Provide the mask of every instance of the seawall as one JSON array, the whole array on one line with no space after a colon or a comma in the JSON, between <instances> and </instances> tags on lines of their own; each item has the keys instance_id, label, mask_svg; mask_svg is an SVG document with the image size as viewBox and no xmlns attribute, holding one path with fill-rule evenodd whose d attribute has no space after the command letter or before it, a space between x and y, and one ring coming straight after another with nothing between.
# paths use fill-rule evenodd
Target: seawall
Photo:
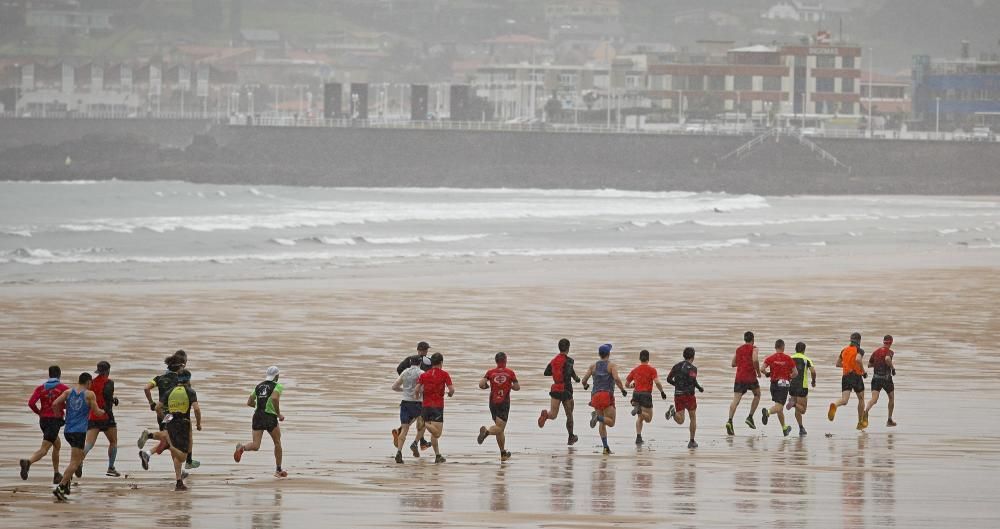
<instances>
[{"instance_id":1,"label":"seawall","mask_svg":"<svg viewBox=\"0 0 1000 529\"><path fill-rule=\"evenodd\" d=\"M128 157L104 143L81 147L72 143L74 133L131 134L145 137L149 143L163 146L192 143L195 133L206 129L207 122L170 122L146 120L112 121L86 120L90 126L78 130L60 126L67 121L77 128L82 120L33 120L30 139L10 140L10 120L0 120L0 148L32 140L36 149L0 149L0 179L177 179L198 182L342 186L414 186L596 188L710 191L768 194L909 194L1000 195L1000 143L981 143L874 140L815 139L816 143L852 168L850 172L840 169L788 136L768 139L740 160L716 161L751 138L734 136L689 136L341 128L250 127L214 126L183 153L163 154L130 147ZM64 166L65 151L77 152L70 167ZM62 143L52 141L48 135L67 139ZM186 143L176 140L188 133Z\"/></svg>"}]
</instances>

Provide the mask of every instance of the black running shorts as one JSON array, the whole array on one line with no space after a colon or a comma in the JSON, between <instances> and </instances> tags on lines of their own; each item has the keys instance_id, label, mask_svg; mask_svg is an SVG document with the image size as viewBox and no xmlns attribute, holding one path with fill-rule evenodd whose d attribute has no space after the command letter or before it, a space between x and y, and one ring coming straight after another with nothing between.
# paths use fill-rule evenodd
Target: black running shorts
<instances>
[{"instance_id":1,"label":"black running shorts","mask_svg":"<svg viewBox=\"0 0 1000 529\"><path fill-rule=\"evenodd\" d=\"M760 386L758 381L756 380L750 383L734 383L734 393L739 393L737 394L743 395L750 391L754 391L759 390Z\"/></svg>"},{"instance_id":2,"label":"black running shorts","mask_svg":"<svg viewBox=\"0 0 1000 529\"><path fill-rule=\"evenodd\" d=\"M439 408L423 407L422 412L422 416L425 422L430 422L443 423L444 415L443 408Z\"/></svg>"},{"instance_id":3,"label":"black running shorts","mask_svg":"<svg viewBox=\"0 0 1000 529\"><path fill-rule=\"evenodd\" d=\"M252 421L252 431L266 431L270 433L279 426L277 416L261 411L256 411L253 416Z\"/></svg>"},{"instance_id":4,"label":"black running shorts","mask_svg":"<svg viewBox=\"0 0 1000 529\"><path fill-rule=\"evenodd\" d=\"M850 373L842 376L842 391L852 391L856 393L860 393L864 391L864 381L861 375L854 373Z\"/></svg>"},{"instance_id":5,"label":"black running shorts","mask_svg":"<svg viewBox=\"0 0 1000 529\"><path fill-rule=\"evenodd\" d=\"M793 397L800 398L804 398L808 397L809 388L798 386L793 386L789 389L789 394Z\"/></svg>"},{"instance_id":6,"label":"black running shorts","mask_svg":"<svg viewBox=\"0 0 1000 529\"><path fill-rule=\"evenodd\" d=\"M506 401L498 404L496 403L490 402L489 406L492 418L495 421L499 419L507 423L510 409L510 401Z\"/></svg>"},{"instance_id":7,"label":"black running shorts","mask_svg":"<svg viewBox=\"0 0 1000 529\"><path fill-rule=\"evenodd\" d=\"M873 378L871 382L871 389L873 392L884 391L887 393L894 393L894 383L892 377L887 377L885 378Z\"/></svg>"},{"instance_id":8,"label":"black running shorts","mask_svg":"<svg viewBox=\"0 0 1000 529\"><path fill-rule=\"evenodd\" d=\"M85 446L86 434L85 432L64 432L64 438L72 448L83 450Z\"/></svg>"},{"instance_id":9,"label":"black running shorts","mask_svg":"<svg viewBox=\"0 0 1000 529\"><path fill-rule=\"evenodd\" d=\"M60 418L50 417L40 418L39 426L43 434L43 441L54 444L58 438L59 432L64 425L64 420Z\"/></svg>"},{"instance_id":10,"label":"black running shorts","mask_svg":"<svg viewBox=\"0 0 1000 529\"><path fill-rule=\"evenodd\" d=\"M172 421L165 423L166 432L168 433L170 446L182 452L186 453L190 451L191 431L191 425L190 420L175 416Z\"/></svg>"},{"instance_id":11,"label":"black running shorts","mask_svg":"<svg viewBox=\"0 0 1000 529\"><path fill-rule=\"evenodd\" d=\"M564 392L550 392L550 397L560 402L565 402L573 400L573 392L568 392L562 391Z\"/></svg>"},{"instance_id":12,"label":"black running shorts","mask_svg":"<svg viewBox=\"0 0 1000 529\"><path fill-rule=\"evenodd\" d=\"M787 386L782 386L774 382L770 383L770 391L771 397L773 402L783 405L787 403L790 388Z\"/></svg>"},{"instance_id":13,"label":"black running shorts","mask_svg":"<svg viewBox=\"0 0 1000 529\"><path fill-rule=\"evenodd\" d=\"M88 429L96 429L102 432L106 432L112 428L118 428L115 421L113 418L109 420L97 421L89 421Z\"/></svg>"},{"instance_id":14,"label":"black running shorts","mask_svg":"<svg viewBox=\"0 0 1000 529\"><path fill-rule=\"evenodd\" d=\"M649 409L653 408L653 400L651 392L633 392L631 401L632 405L637 405L643 408Z\"/></svg>"}]
</instances>

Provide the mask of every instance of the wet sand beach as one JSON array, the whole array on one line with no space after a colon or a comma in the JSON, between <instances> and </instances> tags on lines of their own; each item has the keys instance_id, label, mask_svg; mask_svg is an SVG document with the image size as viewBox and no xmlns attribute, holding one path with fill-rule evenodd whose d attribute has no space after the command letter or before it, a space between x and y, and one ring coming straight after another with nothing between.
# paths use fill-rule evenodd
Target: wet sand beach
<instances>
[{"instance_id":1,"label":"wet sand beach","mask_svg":"<svg viewBox=\"0 0 1000 529\"><path fill-rule=\"evenodd\" d=\"M1000 282L992 252L922 261L915 255L894 266L887 260L841 267L835 259L769 260L759 256L506 260L496 262L337 272L322 280L6 286L0 289L0 358L7 374L0 381L2 444L0 448L0 511L5 527L53 526L104 527L655 527L990 527L1000 524L995 485L1000 465L1000 424L996 420ZM595 359L598 344L614 343L612 359L627 373L645 347L663 378L687 345L695 346L704 393L699 395L699 449L686 450L687 429L663 420L668 401L655 400L655 421L644 428L645 447L634 447L634 422L619 397L619 420L609 437L614 455L600 455L598 434L587 427L586 395L578 389L576 424L581 443L567 448L562 418L539 430L534 420L548 403L548 381L541 373L561 337L570 338L580 373ZM49 459L36 463L27 482L17 477L17 460L36 450L40 437L35 416L23 405L51 362L61 364L65 382L109 359L117 388L121 478L103 477L107 445L101 437L69 504L53 503ZM818 372L818 388L810 393L806 438L782 437L777 424L750 430L742 424L750 398L738 409L736 435L727 439L724 428L732 388L731 356L748 328L757 334L762 359L776 338L807 342ZM203 464L188 481L190 492L174 493L169 458L156 456L149 471L141 471L134 441L141 429L156 426L142 394L142 385L161 370L163 357L179 348L186 349L204 415L204 432L196 432L194 454ZM443 353L458 393L446 402L443 450L449 462L435 466L429 452L396 466L389 431L398 425L398 395L390 391L395 366L422 339ZM825 406L840 395L840 374L834 359L856 329L870 354L886 332L897 337L897 428L887 429L885 396L872 412L869 431L857 433L854 400L828 423ZM237 465L231 460L234 443L248 440L251 410L244 406L248 393L271 363L282 367L286 480L275 479L269 441ZM479 425L488 423L487 394L475 386L498 350L506 351L523 387L514 397L507 439L514 458L501 465L492 437L479 447L475 441Z\"/></svg>"}]
</instances>

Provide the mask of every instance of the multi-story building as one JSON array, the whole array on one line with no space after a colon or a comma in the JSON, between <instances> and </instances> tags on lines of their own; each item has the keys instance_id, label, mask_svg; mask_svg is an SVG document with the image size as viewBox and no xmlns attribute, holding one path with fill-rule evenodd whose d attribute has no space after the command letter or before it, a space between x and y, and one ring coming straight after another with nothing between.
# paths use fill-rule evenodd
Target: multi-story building
<instances>
[{"instance_id":1,"label":"multi-story building","mask_svg":"<svg viewBox=\"0 0 1000 529\"><path fill-rule=\"evenodd\" d=\"M877 115L909 116L911 112L910 85L909 78L889 76L863 71L860 81L860 95L863 114L867 112L869 103L871 104L873 113Z\"/></svg>"},{"instance_id":2,"label":"multi-story building","mask_svg":"<svg viewBox=\"0 0 1000 529\"><path fill-rule=\"evenodd\" d=\"M914 56L912 76L913 110L915 120L922 122L927 130L940 129L968 128L982 125L1000 127L1000 57L995 56L972 58L965 52L966 57L957 59L932 59L927 56Z\"/></svg>"},{"instance_id":3,"label":"multi-story building","mask_svg":"<svg viewBox=\"0 0 1000 529\"><path fill-rule=\"evenodd\" d=\"M563 65L553 64L489 64L478 68L472 82L478 96L486 99L495 107L494 116L499 118L538 117L545 102L554 97L559 101L564 111L582 111L604 109L622 106L645 106L637 101L645 97L647 74L646 55L632 56L620 56L609 64Z\"/></svg>"},{"instance_id":4,"label":"multi-story building","mask_svg":"<svg viewBox=\"0 0 1000 529\"><path fill-rule=\"evenodd\" d=\"M692 113L703 119L715 118L726 113L735 113L761 122L811 120L814 125L855 122L860 118L860 68L861 48L855 45L818 43L777 46L759 45L729 49L725 54L711 53L696 54L686 53L651 55L648 67L648 96L662 108L677 112L681 119Z\"/></svg>"}]
</instances>

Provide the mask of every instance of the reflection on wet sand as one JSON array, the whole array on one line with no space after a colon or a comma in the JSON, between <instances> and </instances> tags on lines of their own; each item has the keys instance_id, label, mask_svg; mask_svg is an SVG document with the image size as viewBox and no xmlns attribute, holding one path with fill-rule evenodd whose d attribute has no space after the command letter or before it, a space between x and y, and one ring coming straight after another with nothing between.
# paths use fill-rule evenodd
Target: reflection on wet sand
<instances>
[{"instance_id":1,"label":"reflection on wet sand","mask_svg":"<svg viewBox=\"0 0 1000 529\"><path fill-rule=\"evenodd\" d=\"M159 503L158 507L160 510L153 516L156 520L155 524L157 527L174 528L188 528L192 527L192 517L191 515L192 503L190 495L174 495Z\"/></svg>"},{"instance_id":2,"label":"reflection on wet sand","mask_svg":"<svg viewBox=\"0 0 1000 529\"><path fill-rule=\"evenodd\" d=\"M631 495L634 500L635 511L642 513L647 513L653 510L651 501L653 484L654 480L652 472L654 464L652 460L643 458L636 461L636 469L633 473L632 480L632 490Z\"/></svg>"},{"instance_id":3,"label":"reflection on wet sand","mask_svg":"<svg viewBox=\"0 0 1000 529\"><path fill-rule=\"evenodd\" d=\"M550 502L552 509L558 512L572 512L574 508L574 472L575 450L569 449L566 454L554 456L550 459L549 473L550 483L549 488L551 500Z\"/></svg>"},{"instance_id":4,"label":"reflection on wet sand","mask_svg":"<svg viewBox=\"0 0 1000 529\"><path fill-rule=\"evenodd\" d=\"M673 478L673 498L672 503L674 510L680 514L693 516L697 514L697 470L693 462L687 461L674 463Z\"/></svg>"},{"instance_id":5,"label":"reflection on wet sand","mask_svg":"<svg viewBox=\"0 0 1000 529\"><path fill-rule=\"evenodd\" d=\"M746 514L756 513L758 506L756 499L759 493L759 485L758 474L756 470L750 471L742 471L736 471L733 475L734 479L733 488L737 495L737 499L735 505L737 512Z\"/></svg>"},{"instance_id":6,"label":"reflection on wet sand","mask_svg":"<svg viewBox=\"0 0 1000 529\"><path fill-rule=\"evenodd\" d=\"M252 527L255 529L281 529L282 494L280 490L275 490L273 494L272 501L268 506L268 510L254 512L252 516ZM257 507L262 507L262 504Z\"/></svg>"},{"instance_id":7,"label":"reflection on wet sand","mask_svg":"<svg viewBox=\"0 0 1000 529\"><path fill-rule=\"evenodd\" d=\"M854 448L845 448L841 455L841 491L843 522L845 528L863 527L865 519L865 483L866 477L865 460L865 451L867 447L867 434L862 433L857 438Z\"/></svg>"},{"instance_id":8,"label":"reflection on wet sand","mask_svg":"<svg viewBox=\"0 0 1000 529\"><path fill-rule=\"evenodd\" d=\"M510 510L510 501L507 480L506 468L502 465L494 477L491 489L490 504L490 510L494 512L505 512Z\"/></svg>"},{"instance_id":9,"label":"reflection on wet sand","mask_svg":"<svg viewBox=\"0 0 1000 529\"><path fill-rule=\"evenodd\" d=\"M594 467L592 482L591 505L593 512L604 514L609 514L615 512L616 496L616 474L614 469L609 467L609 461L607 457L603 457Z\"/></svg>"},{"instance_id":10,"label":"reflection on wet sand","mask_svg":"<svg viewBox=\"0 0 1000 529\"><path fill-rule=\"evenodd\" d=\"M896 497L895 493L896 477L895 439L893 432L886 435L884 446L872 446L879 448L874 451L876 455L871 459L871 467L876 470L872 474L871 497L873 501L875 513L872 520L880 527L896 527L896 516L895 511Z\"/></svg>"}]
</instances>

